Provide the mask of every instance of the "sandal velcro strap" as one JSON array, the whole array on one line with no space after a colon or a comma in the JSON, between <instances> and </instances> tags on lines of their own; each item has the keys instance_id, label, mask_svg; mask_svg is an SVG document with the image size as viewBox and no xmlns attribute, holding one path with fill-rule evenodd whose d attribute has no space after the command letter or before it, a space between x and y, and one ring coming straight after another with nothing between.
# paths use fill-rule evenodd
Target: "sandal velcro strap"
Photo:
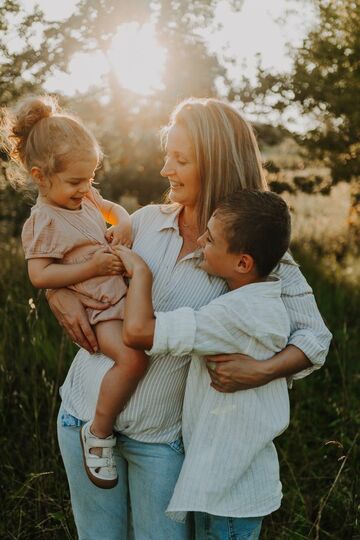
<instances>
[{"instance_id":1,"label":"sandal velcro strap","mask_svg":"<svg viewBox=\"0 0 360 540\"><path fill-rule=\"evenodd\" d=\"M104 440L93 435L90 430L91 422L87 422L82 427L80 431L80 438L82 449L85 471L92 483L101 488L108 489L115 487L118 481L118 477L116 469L116 462L113 456L113 449L116 445L116 438L113 434ZM94 449L98 448L101 449L101 456L90 452L92 448Z\"/></svg>"},{"instance_id":2,"label":"sandal velcro strap","mask_svg":"<svg viewBox=\"0 0 360 540\"><path fill-rule=\"evenodd\" d=\"M116 444L116 439L117 438L113 437L109 439L104 439L96 437L91 434L91 435L87 440L87 444L88 444L90 448L111 448L115 446Z\"/></svg>"},{"instance_id":3,"label":"sandal velcro strap","mask_svg":"<svg viewBox=\"0 0 360 540\"><path fill-rule=\"evenodd\" d=\"M90 468L108 467L113 466L113 460L110 458L94 456L95 457L91 457L88 455L86 459L87 466Z\"/></svg>"}]
</instances>

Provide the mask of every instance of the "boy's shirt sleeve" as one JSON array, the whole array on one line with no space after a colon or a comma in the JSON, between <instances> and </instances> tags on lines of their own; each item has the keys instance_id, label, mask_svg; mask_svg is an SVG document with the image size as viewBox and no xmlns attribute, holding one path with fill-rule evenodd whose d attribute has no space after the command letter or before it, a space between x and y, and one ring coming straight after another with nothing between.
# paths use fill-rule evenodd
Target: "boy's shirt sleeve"
<instances>
[{"instance_id":1,"label":"boy's shirt sleeve","mask_svg":"<svg viewBox=\"0 0 360 540\"><path fill-rule=\"evenodd\" d=\"M252 336L245 331L241 331L242 323L237 313L236 327L235 329L231 310L227 310L221 305L211 303L197 311L186 306L170 312L155 312L156 319L153 346L147 353L151 355L169 353L176 356L181 356L193 353L201 356L215 354L246 353L251 340Z\"/></svg>"},{"instance_id":2,"label":"boy's shirt sleeve","mask_svg":"<svg viewBox=\"0 0 360 540\"><path fill-rule=\"evenodd\" d=\"M155 312L155 318L156 316L153 344L152 348L148 353L149 355L170 353L177 356L181 356L186 355L192 352L194 346L196 330L195 311L188 307L183 307L171 312Z\"/></svg>"}]
</instances>

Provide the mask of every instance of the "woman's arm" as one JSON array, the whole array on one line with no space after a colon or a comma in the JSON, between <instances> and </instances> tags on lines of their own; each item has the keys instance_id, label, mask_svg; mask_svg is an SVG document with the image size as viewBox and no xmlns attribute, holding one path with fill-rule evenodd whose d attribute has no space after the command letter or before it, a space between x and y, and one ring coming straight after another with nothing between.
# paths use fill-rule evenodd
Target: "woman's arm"
<instances>
[{"instance_id":1,"label":"woman's arm","mask_svg":"<svg viewBox=\"0 0 360 540\"><path fill-rule=\"evenodd\" d=\"M311 289L298 267L290 256L286 255L277 272L282 282L282 299L289 315L291 332L287 347L269 360L259 363L253 359L243 355L218 355L214 357L208 357L209 373L215 388L220 391L229 392L256 387L281 377L287 377L291 385L292 379L302 378L323 365L330 345L331 334L324 323L318 309Z\"/></svg>"},{"instance_id":2,"label":"woman's arm","mask_svg":"<svg viewBox=\"0 0 360 540\"><path fill-rule=\"evenodd\" d=\"M55 263L56 259L46 258L36 258L28 260L28 269L29 277L33 285L38 288L46 288L48 289L64 287L76 284L96 276L114 275L120 272L122 266L117 256L106 251L105 248L98 251L88 260L82 263L66 264Z\"/></svg>"},{"instance_id":3,"label":"woman's arm","mask_svg":"<svg viewBox=\"0 0 360 540\"><path fill-rule=\"evenodd\" d=\"M89 322L85 308L104 310L110 307L110 303L103 303L90 298L68 289L60 288L62 289L53 289L45 293L51 310L61 326L65 329L71 340L90 353L96 353L99 349L95 334ZM136 211L131 217L134 234L136 237L143 214L149 209L143 209Z\"/></svg>"},{"instance_id":4,"label":"woman's arm","mask_svg":"<svg viewBox=\"0 0 360 540\"><path fill-rule=\"evenodd\" d=\"M223 392L232 392L240 390L244 390L261 386L279 378L285 377L289 379L293 375L308 369L313 369L313 365L300 349L292 345L288 345L283 350L267 360L260 362L246 355L240 354L222 355L210 356L206 357L208 370L212 381L212 386L217 390Z\"/></svg>"}]
</instances>

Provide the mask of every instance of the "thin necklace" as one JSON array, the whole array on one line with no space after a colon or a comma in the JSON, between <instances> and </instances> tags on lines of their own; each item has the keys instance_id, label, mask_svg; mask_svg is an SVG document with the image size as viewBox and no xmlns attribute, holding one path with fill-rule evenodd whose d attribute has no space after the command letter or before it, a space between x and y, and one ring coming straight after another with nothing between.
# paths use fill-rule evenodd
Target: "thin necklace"
<instances>
[{"instance_id":1,"label":"thin necklace","mask_svg":"<svg viewBox=\"0 0 360 540\"><path fill-rule=\"evenodd\" d=\"M187 229L193 229L194 231L195 227L197 230L197 225L193 226L195 225L190 225L185 223L183 219L184 218L180 216L179 221L180 226Z\"/></svg>"}]
</instances>

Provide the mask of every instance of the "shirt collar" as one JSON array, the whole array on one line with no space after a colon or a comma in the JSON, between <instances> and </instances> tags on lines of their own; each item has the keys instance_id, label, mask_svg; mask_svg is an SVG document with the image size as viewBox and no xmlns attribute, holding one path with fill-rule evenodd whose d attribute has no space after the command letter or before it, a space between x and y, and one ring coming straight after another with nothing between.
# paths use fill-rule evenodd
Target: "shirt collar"
<instances>
[{"instance_id":1,"label":"shirt collar","mask_svg":"<svg viewBox=\"0 0 360 540\"><path fill-rule=\"evenodd\" d=\"M183 207L182 205L172 204L167 205L163 205L161 209L162 215L162 222L158 230L159 231L165 230L171 228L177 230L179 233L178 221L178 217Z\"/></svg>"}]
</instances>

